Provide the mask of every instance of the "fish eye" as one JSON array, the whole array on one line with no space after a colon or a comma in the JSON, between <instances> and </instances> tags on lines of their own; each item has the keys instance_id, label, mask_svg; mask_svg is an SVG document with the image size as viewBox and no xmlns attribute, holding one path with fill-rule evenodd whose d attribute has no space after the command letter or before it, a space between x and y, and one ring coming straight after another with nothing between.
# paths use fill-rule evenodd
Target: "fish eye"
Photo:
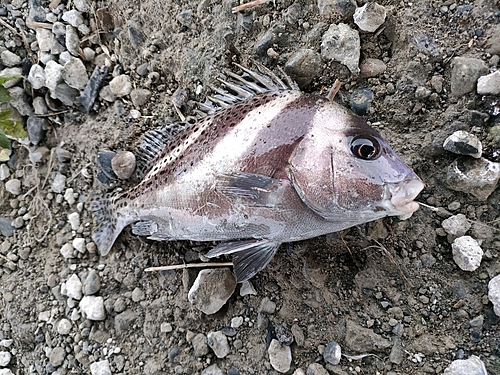
<instances>
[{"instance_id":1,"label":"fish eye","mask_svg":"<svg viewBox=\"0 0 500 375\"><path fill-rule=\"evenodd\" d=\"M381 153L381 148L379 143L377 139L371 136L367 135L361 135L354 137L351 141L350 148L353 155L358 158L365 160L373 160L379 157Z\"/></svg>"}]
</instances>

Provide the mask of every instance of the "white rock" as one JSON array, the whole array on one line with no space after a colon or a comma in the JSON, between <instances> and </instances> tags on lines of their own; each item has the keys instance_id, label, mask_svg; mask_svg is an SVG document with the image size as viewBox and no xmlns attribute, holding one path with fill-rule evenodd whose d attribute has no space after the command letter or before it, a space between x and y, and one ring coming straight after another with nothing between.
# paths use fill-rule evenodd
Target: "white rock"
<instances>
[{"instance_id":1,"label":"white rock","mask_svg":"<svg viewBox=\"0 0 500 375\"><path fill-rule=\"evenodd\" d=\"M5 164L0 164L0 181L3 181L7 179L10 175L10 171L7 165Z\"/></svg>"},{"instance_id":2,"label":"white rock","mask_svg":"<svg viewBox=\"0 0 500 375\"><path fill-rule=\"evenodd\" d=\"M72 242L73 247L80 253L84 253L85 251L85 239L83 238L74 238Z\"/></svg>"},{"instance_id":3,"label":"white rock","mask_svg":"<svg viewBox=\"0 0 500 375\"><path fill-rule=\"evenodd\" d=\"M112 79L109 84L111 91L114 95L118 97L122 97L130 94L130 93L132 89L132 86L129 75L122 74Z\"/></svg>"},{"instance_id":4,"label":"white rock","mask_svg":"<svg viewBox=\"0 0 500 375\"><path fill-rule=\"evenodd\" d=\"M448 137L445 140L443 144L443 148L448 151L452 152L456 154L464 155L468 155L476 158L480 158L482 154L482 145L478 137L473 134L462 130L458 130L453 133Z\"/></svg>"},{"instance_id":5,"label":"white rock","mask_svg":"<svg viewBox=\"0 0 500 375\"><path fill-rule=\"evenodd\" d=\"M68 319L62 318L57 325L57 332L62 335L67 335L71 332L72 324Z\"/></svg>"},{"instance_id":6,"label":"white rock","mask_svg":"<svg viewBox=\"0 0 500 375\"><path fill-rule=\"evenodd\" d=\"M352 29L347 25L343 23L337 24L332 24L322 37L321 50L321 55L323 59L337 61L344 65L354 74L359 74L360 44L360 39L358 31Z\"/></svg>"},{"instance_id":7,"label":"white rock","mask_svg":"<svg viewBox=\"0 0 500 375\"><path fill-rule=\"evenodd\" d=\"M207 343L209 347L213 350L215 355L219 358L224 358L229 354L230 350L227 338L221 331L212 332L208 333L207 338Z\"/></svg>"},{"instance_id":8,"label":"white rock","mask_svg":"<svg viewBox=\"0 0 500 375\"><path fill-rule=\"evenodd\" d=\"M452 245L453 258L455 262L462 270L467 271L473 271L477 269L480 265L483 255L483 251L480 246L478 242L473 238L469 236L462 236L455 239Z\"/></svg>"},{"instance_id":9,"label":"white rock","mask_svg":"<svg viewBox=\"0 0 500 375\"><path fill-rule=\"evenodd\" d=\"M243 317L239 316L235 317L233 317L231 321L231 327L234 328L239 328L243 323Z\"/></svg>"},{"instance_id":10,"label":"white rock","mask_svg":"<svg viewBox=\"0 0 500 375\"><path fill-rule=\"evenodd\" d=\"M72 229L72 230L76 230L79 228L80 224L80 217L78 213L76 212L74 212L68 215L68 220Z\"/></svg>"},{"instance_id":11,"label":"white rock","mask_svg":"<svg viewBox=\"0 0 500 375\"><path fill-rule=\"evenodd\" d=\"M112 374L108 360L102 360L104 361L95 362L91 364L90 365L90 370L92 375L112 375Z\"/></svg>"},{"instance_id":12,"label":"white rock","mask_svg":"<svg viewBox=\"0 0 500 375\"><path fill-rule=\"evenodd\" d=\"M71 55L69 51L63 51L59 56L59 63L64 66L67 62L71 61L74 57Z\"/></svg>"},{"instance_id":13,"label":"white rock","mask_svg":"<svg viewBox=\"0 0 500 375\"><path fill-rule=\"evenodd\" d=\"M74 250L73 246L69 243L66 243L61 247L60 252L64 259L69 259L74 257Z\"/></svg>"},{"instance_id":14,"label":"white rock","mask_svg":"<svg viewBox=\"0 0 500 375\"><path fill-rule=\"evenodd\" d=\"M74 0L73 3L73 4L78 11L84 13L84 12L88 12L90 9L90 5L88 0Z\"/></svg>"},{"instance_id":15,"label":"white rock","mask_svg":"<svg viewBox=\"0 0 500 375\"><path fill-rule=\"evenodd\" d=\"M477 82L477 90L478 94L483 95L496 95L500 94L500 72L498 70L494 72L484 76L480 77Z\"/></svg>"},{"instance_id":16,"label":"white rock","mask_svg":"<svg viewBox=\"0 0 500 375\"><path fill-rule=\"evenodd\" d=\"M105 313L103 297L97 296L84 296L80 302L79 306L84 317L90 320L99 321L104 320L106 317Z\"/></svg>"},{"instance_id":17,"label":"white rock","mask_svg":"<svg viewBox=\"0 0 500 375\"><path fill-rule=\"evenodd\" d=\"M488 297L491 302L492 302L494 309L495 314L500 317L500 275L498 275L493 278L490 281L488 285Z\"/></svg>"},{"instance_id":18,"label":"white rock","mask_svg":"<svg viewBox=\"0 0 500 375\"><path fill-rule=\"evenodd\" d=\"M285 345L281 345L277 339L273 339L268 349L269 359L272 366L275 370L281 373L285 373L289 371L292 359L291 348Z\"/></svg>"},{"instance_id":19,"label":"white rock","mask_svg":"<svg viewBox=\"0 0 500 375\"><path fill-rule=\"evenodd\" d=\"M80 41L77 30L73 27L69 25L66 25L66 32L65 45L67 50L74 56L79 56L80 46Z\"/></svg>"},{"instance_id":20,"label":"white rock","mask_svg":"<svg viewBox=\"0 0 500 375\"><path fill-rule=\"evenodd\" d=\"M323 356L326 362L331 363L329 364L337 365L340 363L341 357L341 348L339 344L335 342L329 342L326 346L324 351Z\"/></svg>"},{"instance_id":21,"label":"white rock","mask_svg":"<svg viewBox=\"0 0 500 375\"><path fill-rule=\"evenodd\" d=\"M45 69L45 85L51 92L51 96L54 98L52 94L55 90L56 86L63 81L62 78L62 74L63 66L52 60L47 62Z\"/></svg>"},{"instance_id":22,"label":"white rock","mask_svg":"<svg viewBox=\"0 0 500 375\"><path fill-rule=\"evenodd\" d=\"M374 2L367 2L364 6L357 8L353 16L355 22L361 30L369 32L373 32L377 30L385 21L386 17L386 9L382 6Z\"/></svg>"},{"instance_id":23,"label":"white rock","mask_svg":"<svg viewBox=\"0 0 500 375\"><path fill-rule=\"evenodd\" d=\"M62 72L62 78L66 83L70 87L80 90L84 89L88 82L88 75L85 66L81 60L77 58L73 58L64 65Z\"/></svg>"},{"instance_id":24,"label":"white rock","mask_svg":"<svg viewBox=\"0 0 500 375\"><path fill-rule=\"evenodd\" d=\"M201 372L201 375L222 375L226 374L216 365L218 364L213 364L209 366Z\"/></svg>"},{"instance_id":25,"label":"white rock","mask_svg":"<svg viewBox=\"0 0 500 375\"><path fill-rule=\"evenodd\" d=\"M453 236L458 237L464 236L466 232L470 229L471 225L464 214L458 214L450 217L442 221L442 225L443 229L449 234Z\"/></svg>"},{"instance_id":26,"label":"white rock","mask_svg":"<svg viewBox=\"0 0 500 375\"><path fill-rule=\"evenodd\" d=\"M31 84L34 90L35 89L40 89L45 86L45 72L43 68L38 64L34 64L31 68L28 75L28 80Z\"/></svg>"},{"instance_id":27,"label":"white rock","mask_svg":"<svg viewBox=\"0 0 500 375\"><path fill-rule=\"evenodd\" d=\"M10 369L4 368L6 369L0 369L0 375L14 375Z\"/></svg>"},{"instance_id":28,"label":"white rock","mask_svg":"<svg viewBox=\"0 0 500 375\"><path fill-rule=\"evenodd\" d=\"M200 271L188 294L188 299L192 305L206 314L213 314L218 311L224 305L234 292L236 285L236 280L233 273L228 269L207 269Z\"/></svg>"},{"instance_id":29,"label":"white rock","mask_svg":"<svg viewBox=\"0 0 500 375\"><path fill-rule=\"evenodd\" d=\"M13 339L4 339L0 341L0 346L6 347L7 348L11 346L13 342Z\"/></svg>"},{"instance_id":30,"label":"white rock","mask_svg":"<svg viewBox=\"0 0 500 375\"><path fill-rule=\"evenodd\" d=\"M0 351L0 366L3 367L7 366L10 362L12 357L11 353L7 351Z\"/></svg>"},{"instance_id":31,"label":"white rock","mask_svg":"<svg viewBox=\"0 0 500 375\"><path fill-rule=\"evenodd\" d=\"M444 370L443 375L488 375L484 364L478 356L472 355L471 357L465 360L455 360Z\"/></svg>"},{"instance_id":32,"label":"white rock","mask_svg":"<svg viewBox=\"0 0 500 375\"><path fill-rule=\"evenodd\" d=\"M67 188L64 194L64 199L65 199L67 203L71 205L75 203L74 190L73 188Z\"/></svg>"},{"instance_id":33,"label":"white rock","mask_svg":"<svg viewBox=\"0 0 500 375\"><path fill-rule=\"evenodd\" d=\"M241 283L240 292L240 296L253 295L257 295L257 293L251 282L247 280Z\"/></svg>"},{"instance_id":34,"label":"white rock","mask_svg":"<svg viewBox=\"0 0 500 375\"><path fill-rule=\"evenodd\" d=\"M76 274L72 274L68 279L65 284L66 286L66 296L67 296L74 299L74 300L78 300L82 299L83 294L82 289L82 283L78 276Z\"/></svg>"},{"instance_id":35,"label":"white rock","mask_svg":"<svg viewBox=\"0 0 500 375\"><path fill-rule=\"evenodd\" d=\"M51 50L52 44L52 31L44 28L36 28L36 37L38 44L39 50L43 52L48 52Z\"/></svg>"},{"instance_id":36,"label":"white rock","mask_svg":"<svg viewBox=\"0 0 500 375\"><path fill-rule=\"evenodd\" d=\"M62 193L65 187L66 178L67 177L60 173L61 172L57 172L55 173L53 181L51 185L51 188L54 193Z\"/></svg>"},{"instance_id":37,"label":"white rock","mask_svg":"<svg viewBox=\"0 0 500 375\"><path fill-rule=\"evenodd\" d=\"M85 22L82 16L79 11L75 10L71 10L67 11L63 14L62 19L70 24L71 26L76 27L77 27Z\"/></svg>"},{"instance_id":38,"label":"white rock","mask_svg":"<svg viewBox=\"0 0 500 375\"><path fill-rule=\"evenodd\" d=\"M18 195L21 193L21 184L20 180L16 179L11 179L5 183L5 190L12 194L13 195L17 196Z\"/></svg>"},{"instance_id":39,"label":"white rock","mask_svg":"<svg viewBox=\"0 0 500 375\"><path fill-rule=\"evenodd\" d=\"M13 67L21 64L21 57L14 53L8 50L5 50L1 52L0 57L3 64L7 67Z\"/></svg>"}]
</instances>

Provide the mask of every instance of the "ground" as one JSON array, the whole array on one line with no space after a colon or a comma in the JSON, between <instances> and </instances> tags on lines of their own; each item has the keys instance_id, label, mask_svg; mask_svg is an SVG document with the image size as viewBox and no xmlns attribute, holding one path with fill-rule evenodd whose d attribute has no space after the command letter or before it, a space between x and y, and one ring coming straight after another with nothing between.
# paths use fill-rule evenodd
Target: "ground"
<instances>
[{"instance_id":1,"label":"ground","mask_svg":"<svg viewBox=\"0 0 500 375\"><path fill-rule=\"evenodd\" d=\"M206 315L189 304L187 294L198 270L149 273L144 271L149 266L177 264L197 260L212 244L184 242L162 243L140 240L126 228L108 256L100 257L92 246L93 218L85 204L95 193L133 186L133 180L104 187L95 178L100 169L95 159L99 150L135 150L144 132L160 124L179 121L171 99L179 88L186 91L189 101L202 101L222 69L234 69L232 61L250 65L254 59L271 68L284 66L291 54L303 47L320 52L321 36L331 23L340 21L336 15L319 14L318 4L338 2L276 0L237 14L230 13L237 1L110 1L105 4L113 22L92 49L106 48L113 59L112 74L128 74L135 88L148 88L153 94L147 103L136 108L127 96L112 103L99 100L97 111L87 114L65 107L60 114L49 116L46 138L40 145L48 151L34 170L24 146L15 147L16 158L9 165L12 174L22 181L22 194L14 198L0 181L0 215L12 220L25 216L24 223L12 237L2 237L0 339L14 340L5 350L13 355L8 367L15 373L90 373L91 364L108 359L113 374L199 374L214 362L224 373L259 374L273 373L266 347L273 327L293 333L291 373L318 361L331 374L407 374L442 373L452 360L480 356L490 374L500 374L500 352L499 319L487 297L489 280L500 273L498 224L500 192L496 190L483 202L469 194L455 191L446 184L446 172L457 156L442 149L442 140L458 128L474 133L483 143L486 158L495 161L496 145L488 133L499 117L487 115L487 103L474 91L457 97L452 94L450 84L453 56L478 58L493 69L499 61L485 51L490 30L500 21L500 11L495 1L379 1L388 11L386 23L375 33L361 32L361 60L372 58L383 60L388 68L374 79L355 76L338 62L322 61L320 72L303 91L326 93L337 78L343 83L337 99L348 107L352 91L366 87L375 93L365 118L377 128L427 185L417 200L440 209L420 208L408 221L388 218L334 234L282 247L268 267L251 280L257 294L240 296L239 287L219 313ZM486 254L480 267L474 272L462 271L453 260L450 242L440 225L445 218L460 212L473 222L468 234L480 240ZM61 286L74 273L83 281L92 269L100 276L99 296L104 297L105 320L94 321L77 316L77 303L61 293ZM229 334L230 354L219 360L212 351L196 358L191 341L194 336L230 327L232 317L243 317L243 324ZM77 200L71 204L50 190L56 171L66 176L65 188L72 188ZM321 355L331 341L339 342L345 355L338 366L326 363ZM386 346L368 345L367 349L351 336L361 335L362 327L372 330ZM72 257L64 257L59 250L76 237L85 239L86 248ZM67 214L78 212L81 224L72 231ZM137 68L145 62L157 81L137 73ZM98 23L97 11L103 4L93 3L93 9L83 15ZM70 151L70 162L57 160L57 147ZM58 328L62 318L71 321L69 334ZM262 312L262 300L275 302L277 308ZM275 30L272 43L266 45L264 36L268 29ZM192 104L186 101L180 111L189 116ZM428 89L430 95L416 96L418 87ZM141 111L137 119L129 115L132 108ZM351 17L342 21L356 29Z\"/></svg>"}]
</instances>

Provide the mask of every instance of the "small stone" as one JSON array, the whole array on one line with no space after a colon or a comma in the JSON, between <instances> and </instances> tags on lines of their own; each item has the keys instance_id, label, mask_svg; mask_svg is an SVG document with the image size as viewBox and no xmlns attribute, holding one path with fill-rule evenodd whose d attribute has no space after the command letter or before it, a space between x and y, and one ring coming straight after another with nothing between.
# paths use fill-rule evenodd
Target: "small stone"
<instances>
[{"instance_id":1,"label":"small stone","mask_svg":"<svg viewBox=\"0 0 500 375\"><path fill-rule=\"evenodd\" d=\"M5 180L10 176L10 172L9 167L5 164L0 164L0 181L4 181Z\"/></svg>"},{"instance_id":2,"label":"small stone","mask_svg":"<svg viewBox=\"0 0 500 375\"><path fill-rule=\"evenodd\" d=\"M112 375L110 365L108 360L102 360L104 361L95 362L91 364L90 365L90 370L92 375Z\"/></svg>"},{"instance_id":3,"label":"small stone","mask_svg":"<svg viewBox=\"0 0 500 375\"><path fill-rule=\"evenodd\" d=\"M76 250L80 253L84 253L85 249L85 239L83 238L75 238L74 240L73 238L72 244L75 250Z\"/></svg>"},{"instance_id":4,"label":"small stone","mask_svg":"<svg viewBox=\"0 0 500 375\"><path fill-rule=\"evenodd\" d=\"M466 158L461 158L453 162L448 168L446 179L446 183L451 189L468 193L474 195L479 201L485 201L496 188L500 177L500 163L490 161L483 158L476 159Z\"/></svg>"},{"instance_id":5,"label":"small stone","mask_svg":"<svg viewBox=\"0 0 500 375\"><path fill-rule=\"evenodd\" d=\"M50 363L54 366L57 367L61 366L63 363L66 355L66 351L62 347L58 346L51 350L51 352L49 358Z\"/></svg>"},{"instance_id":6,"label":"small stone","mask_svg":"<svg viewBox=\"0 0 500 375\"><path fill-rule=\"evenodd\" d=\"M160 325L160 332L165 333L169 333L173 331L173 328L171 324L165 322Z\"/></svg>"},{"instance_id":7,"label":"small stone","mask_svg":"<svg viewBox=\"0 0 500 375\"><path fill-rule=\"evenodd\" d=\"M257 295L257 293L251 282L247 280L241 283L240 292L240 296L253 295Z\"/></svg>"},{"instance_id":8,"label":"small stone","mask_svg":"<svg viewBox=\"0 0 500 375\"><path fill-rule=\"evenodd\" d=\"M487 371L484 364L478 356L472 355L471 357L465 360L455 360L444 370L443 375L488 375Z\"/></svg>"},{"instance_id":9,"label":"small stone","mask_svg":"<svg viewBox=\"0 0 500 375\"><path fill-rule=\"evenodd\" d=\"M83 291L85 295L92 295L96 293L100 290L101 285L100 282L100 278L98 274L95 270L91 270L85 279L83 285Z\"/></svg>"},{"instance_id":10,"label":"small stone","mask_svg":"<svg viewBox=\"0 0 500 375\"><path fill-rule=\"evenodd\" d=\"M118 313L124 312L127 307L125 300L122 298L118 298L115 302L113 306L114 311Z\"/></svg>"},{"instance_id":11,"label":"small stone","mask_svg":"<svg viewBox=\"0 0 500 375\"><path fill-rule=\"evenodd\" d=\"M351 17L354 13L357 6L355 0L317 0L317 4L320 16L330 19L334 24Z\"/></svg>"},{"instance_id":12,"label":"small stone","mask_svg":"<svg viewBox=\"0 0 500 375\"><path fill-rule=\"evenodd\" d=\"M147 62L142 64L137 67L136 71L138 75L143 77L147 76L149 72L148 64Z\"/></svg>"},{"instance_id":13,"label":"small stone","mask_svg":"<svg viewBox=\"0 0 500 375\"><path fill-rule=\"evenodd\" d=\"M52 31L44 28L36 28L36 37L38 44L39 50L42 52L48 52L51 50L52 44Z\"/></svg>"},{"instance_id":14,"label":"small stone","mask_svg":"<svg viewBox=\"0 0 500 375\"><path fill-rule=\"evenodd\" d=\"M115 316L115 329L118 335L119 334L123 334L129 330L135 321L136 321L137 317L134 311L128 309Z\"/></svg>"},{"instance_id":15,"label":"small stone","mask_svg":"<svg viewBox=\"0 0 500 375\"><path fill-rule=\"evenodd\" d=\"M89 47L85 47L83 50L83 57L85 61L89 62L93 61L96 55L95 51L91 48Z\"/></svg>"},{"instance_id":16,"label":"small stone","mask_svg":"<svg viewBox=\"0 0 500 375\"><path fill-rule=\"evenodd\" d=\"M209 366L201 372L201 375L222 375L226 374L216 365L218 364L213 364Z\"/></svg>"},{"instance_id":17,"label":"small stone","mask_svg":"<svg viewBox=\"0 0 500 375\"><path fill-rule=\"evenodd\" d=\"M323 355L325 361L334 365L338 365L340 363L341 357L341 348L339 344L335 342L329 342L326 346Z\"/></svg>"},{"instance_id":18,"label":"small stone","mask_svg":"<svg viewBox=\"0 0 500 375\"><path fill-rule=\"evenodd\" d=\"M381 336L376 334L373 330L362 327L349 319L346 323L346 330L345 345L351 350L359 353L363 353L376 351L378 352L391 347L391 342Z\"/></svg>"},{"instance_id":19,"label":"small stone","mask_svg":"<svg viewBox=\"0 0 500 375\"><path fill-rule=\"evenodd\" d=\"M97 155L97 162L98 164L101 168L102 172L110 179L116 179L117 177L112 167L112 160L116 155L116 153L111 151L99 151Z\"/></svg>"},{"instance_id":20,"label":"small stone","mask_svg":"<svg viewBox=\"0 0 500 375\"><path fill-rule=\"evenodd\" d=\"M378 76L383 73L387 69L387 65L381 60L372 58L369 58L365 60L360 64L360 73L361 77L366 78L374 77Z\"/></svg>"},{"instance_id":21,"label":"small stone","mask_svg":"<svg viewBox=\"0 0 500 375\"><path fill-rule=\"evenodd\" d=\"M364 6L357 8L353 16L355 22L361 30L369 32L373 32L377 30L385 21L386 17L386 9L382 6L374 2L367 2Z\"/></svg>"},{"instance_id":22,"label":"small stone","mask_svg":"<svg viewBox=\"0 0 500 375\"><path fill-rule=\"evenodd\" d=\"M72 274L68 279L65 284L66 288L66 293L65 293L68 297L73 299L75 300L79 300L81 299L83 295L82 290L82 284L79 278L76 274Z\"/></svg>"},{"instance_id":23,"label":"small stone","mask_svg":"<svg viewBox=\"0 0 500 375\"><path fill-rule=\"evenodd\" d=\"M27 79L31 84L33 88L37 90L40 89L45 86L45 72L43 68L38 64L35 64L31 66Z\"/></svg>"},{"instance_id":24,"label":"small stone","mask_svg":"<svg viewBox=\"0 0 500 375\"><path fill-rule=\"evenodd\" d=\"M132 86L129 75L122 74L112 79L109 84L112 93L117 97L122 97L130 94L132 90Z\"/></svg>"},{"instance_id":25,"label":"small stone","mask_svg":"<svg viewBox=\"0 0 500 375\"><path fill-rule=\"evenodd\" d=\"M341 23L337 25L332 24L323 36L321 46L321 55L323 59L337 61L346 66L347 66L351 73L356 75L359 73L360 45L359 31L351 29L348 25Z\"/></svg>"},{"instance_id":26,"label":"small stone","mask_svg":"<svg viewBox=\"0 0 500 375\"><path fill-rule=\"evenodd\" d=\"M66 29L65 46L68 51L74 56L77 57L80 55L80 38L79 38L77 30L73 27L69 25L66 25Z\"/></svg>"},{"instance_id":27,"label":"small stone","mask_svg":"<svg viewBox=\"0 0 500 375\"><path fill-rule=\"evenodd\" d=\"M483 95L500 95L500 72L498 70L485 76L481 76L478 80L477 85L477 90L478 94Z\"/></svg>"},{"instance_id":28,"label":"small stone","mask_svg":"<svg viewBox=\"0 0 500 375\"><path fill-rule=\"evenodd\" d=\"M46 119L41 117L33 116L29 116L26 125L28 134L28 138L31 143L35 145L40 144L44 140L46 131L47 123Z\"/></svg>"},{"instance_id":29,"label":"small stone","mask_svg":"<svg viewBox=\"0 0 500 375\"><path fill-rule=\"evenodd\" d=\"M48 107L45 101L44 97L38 96L33 99L33 105L34 111L36 115L43 115L48 113Z\"/></svg>"},{"instance_id":30,"label":"small stone","mask_svg":"<svg viewBox=\"0 0 500 375\"><path fill-rule=\"evenodd\" d=\"M151 91L147 89L133 89L130 93L130 95L133 105L137 107L140 107L146 104L150 99L152 95Z\"/></svg>"},{"instance_id":31,"label":"small stone","mask_svg":"<svg viewBox=\"0 0 500 375\"><path fill-rule=\"evenodd\" d=\"M233 317L231 320L231 327L234 328L239 328L243 323L243 317L239 316L237 317Z\"/></svg>"},{"instance_id":32,"label":"small stone","mask_svg":"<svg viewBox=\"0 0 500 375\"><path fill-rule=\"evenodd\" d=\"M78 90L83 90L88 82L88 75L85 66L81 60L77 58L73 58L64 65L62 72L62 78L66 83L69 86Z\"/></svg>"},{"instance_id":33,"label":"small stone","mask_svg":"<svg viewBox=\"0 0 500 375\"><path fill-rule=\"evenodd\" d=\"M275 370L281 373L286 373L290 368L292 360L291 348L285 345L281 345L277 339L273 339L270 344L268 351L269 359L272 366Z\"/></svg>"},{"instance_id":34,"label":"small stone","mask_svg":"<svg viewBox=\"0 0 500 375\"><path fill-rule=\"evenodd\" d=\"M5 190L11 194L15 196L18 196L21 192L21 181L17 179L11 179L5 183Z\"/></svg>"},{"instance_id":35,"label":"small stone","mask_svg":"<svg viewBox=\"0 0 500 375\"><path fill-rule=\"evenodd\" d=\"M55 98L53 94L58 84L62 82L62 76L63 66L52 60L47 62L45 69L45 85L51 92L51 97Z\"/></svg>"},{"instance_id":36,"label":"small stone","mask_svg":"<svg viewBox=\"0 0 500 375\"><path fill-rule=\"evenodd\" d=\"M217 358L224 358L229 354L230 350L227 338L220 330L215 332L210 332L207 336L207 342L208 346L212 349Z\"/></svg>"},{"instance_id":37,"label":"small stone","mask_svg":"<svg viewBox=\"0 0 500 375\"><path fill-rule=\"evenodd\" d=\"M488 73L488 67L482 60L474 58L456 57L452 60L451 85L451 92L454 96L459 97L471 92L475 90L478 78Z\"/></svg>"},{"instance_id":38,"label":"small stone","mask_svg":"<svg viewBox=\"0 0 500 375\"><path fill-rule=\"evenodd\" d=\"M145 295L143 291L141 289L136 287L132 292L132 300L135 302L139 302L144 300L145 299Z\"/></svg>"},{"instance_id":39,"label":"small stone","mask_svg":"<svg viewBox=\"0 0 500 375\"><path fill-rule=\"evenodd\" d=\"M67 335L70 333L72 326L72 324L70 320L64 318L62 319L61 319L57 325L57 332L62 335Z\"/></svg>"},{"instance_id":40,"label":"small stone","mask_svg":"<svg viewBox=\"0 0 500 375\"><path fill-rule=\"evenodd\" d=\"M3 64L7 67L13 67L21 64L22 59L21 58L21 57L14 53L8 50L1 51L0 58Z\"/></svg>"},{"instance_id":41,"label":"small stone","mask_svg":"<svg viewBox=\"0 0 500 375\"><path fill-rule=\"evenodd\" d=\"M367 88L361 88L353 91L350 98L350 106L354 113L360 116L364 116L368 113L370 104L374 96L373 92Z\"/></svg>"},{"instance_id":42,"label":"small stone","mask_svg":"<svg viewBox=\"0 0 500 375\"><path fill-rule=\"evenodd\" d=\"M79 26L84 23L84 20L82 16L78 10L68 10L70 11L66 11L61 18L72 26L77 28Z\"/></svg>"},{"instance_id":43,"label":"small stone","mask_svg":"<svg viewBox=\"0 0 500 375\"><path fill-rule=\"evenodd\" d=\"M79 304L81 311L84 317L90 320L98 321L102 321L106 318L103 297L97 296L99 297L93 296L84 296Z\"/></svg>"},{"instance_id":44,"label":"small stone","mask_svg":"<svg viewBox=\"0 0 500 375\"><path fill-rule=\"evenodd\" d=\"M191 343L193 347L194 351L194 356L198 358L202 357L208 354L209 350L209 348L206 342L207 338L204 334L200 333L193 338L193 339Z\"/></svg>"},{"instance_id":45,"label":"small stone","mask_svg":"<svg viewBox=\"0 0 500 375\"><path fill-rule=\"evenodd\" d=\"M262 299L258 312L260 312L270 314L274 314L276 310L276 303L272 301L267 297L266 297Z\"/></svg>"},{"instance_id":46,"label":"small stone","mask_svg":"<svg viewBox=\"0 0 500 375\"><path fill-rule=\"evenodd\" d=\"M76 230L79 228L80 224L80 217L78 213L76 212L74 212L68 215L68 221L70 224L72 230Z\"/></svg>"},{"instance_id":47,"label":"small stone","mask_svg":"<svg viewBox=\"0 0 500 375\"><path fill-rule=\"evenodd\" d=\"M476 240L469 236L463 236L455 239L452 245L453 258L455 262L462 270L467 271L473 271L479 268L482 258L484 253L479 244Z\"/></svg>"},{"instance_id":48,"label":"small stone","mask_svg":"<svg viewBox=\"0 0 500 375\"><path fill-rule=\"evenodd\" d=\"M64 259L70 259L74 257L74 250L73 246L69 243L66 243L61 247L60 252Z\"/></svg>"},{"instance_id":49,"label":"small stone","mask_svg":"<svg viewBox=\"0 0 500 375\"><path fill-rule=\"evenodd\" d=\"M329 375L328 371L320 364L318 363L312 363L314 364L310 364L307 369L306 375Z\"/></svg>"},{"instance_id":50,"label":"small stone","mask_svg":"<svg viewBox=\"0 0 500 375\"><path fill-rule=\"evenodd\" d=\"M10 352L6 351L0 351L0 367L4 367L8 366L11 360L12 356Z\"/></svg>"},{"instance_id":51,"label":"small stone","mask_svg":"<svg viewBox=\"0 0 500 375\"><path fill-rule=\"evenodd\" d=\"M64 163L68 162L71 160L72 154L70 151L57 147L56 150L56 155L59 162Z\"/></svg>"},{"instance_id":52,"label":"small stone","mask_svg":"<svg viewBox=\"0 0 500 375\"><path fill-rule=\"evenodd\" d=\"M135 156L132 152L128 151L121 151L115 154L111 161L111 166L114 172L119 179L124 180L130 178L136 166L136 160Z\"/></svg>"},{"instance_id":53,"label":"small stone","mask_svg":"<svg viewBox=\"0 0 500 375\"><path fill-rule=\"evenodd\" d=\"M498 275L493 278L492 278L488 284L488 299L492 302L495 314L500 317L500 275Z\"/></svg>"},{"instance_id":54,"label":"small stone","mask_svg":"<svg viewBox=\"0 0 500 375\"><path fill-rule=\"evenodd\" d=\"M0 369L0 375L14 375L14 374L10 369L6 368L2 369Z\"/></svg>"},{"instance_id":55,"label":"small stone","mask_svg":"<svg viewBox=\"0 0 500 375\"><path fill-rule=\"evenodd\" d=\"M11 224L11 220L8 219L4 217L0 216L0 234L3 236L8 237L12 237L14 234L16 228Z\"/></svg>"},{"instance_id":56,"label":"small stone","mask_svg":"<svg viewBox=\"0 0 500 375\"><path fill-rule=\"evenodd\" d=\"M300 49L291 55L284 67L285 72L298 84L300 88L303 88L310 84L315 77L321 72L321 58L320 54L313 50L309 49Z\"/></svg>"},{"instance_id":57,"label":"small stone","mask_svg":"<svg viewBox=\"0 0 500 375\"><path fill-rule=\"evenodd\" d=\"M471 225L464 214L457 214L446 219L442 221L442 226L445 231L449 234L453 236L458 237L464 236L466 232L470 229Z\"/></svg>"},{"instance_id":58,"label":"small stone","mask_svg":"<svg viewBox=\"0 0 500 375\"><path fill-rule=\"evenodd\" d=\"M188 299L194 307L208 315L213 314L220 310L222 307L232 295L236 287L236 280L233 273L228 269L224 268L222 269L207 269L200 271L188 294Z\"/></svg>"},{"instance_id":59,"label":"small stone","mask_svg":"<svg viewBox=\"0 0 500 375\"><path fill-rule=\"evenodd\" d=\"M462 155L467 155L471 156L475 158L480 158L482 154L482 145L480 141L476 136L472 134L462 130L458 130L448 137L446 139L444 142L443 147L447 151Z\"/></svg>"},{"instance_id":60,"label":"small stone","mask_svg":"<svg viewBox=\"0 0 500 375\"><path fill-rule=\"evenodd\" d=\"M65 83L61 83L56 86L56 87L54 91L51 95L54 99L57 99L67 106L72 106L75 102L76 98L79 96L80 92L76 89L69 86L69 85Z\"/></svg>"}]
</instances>

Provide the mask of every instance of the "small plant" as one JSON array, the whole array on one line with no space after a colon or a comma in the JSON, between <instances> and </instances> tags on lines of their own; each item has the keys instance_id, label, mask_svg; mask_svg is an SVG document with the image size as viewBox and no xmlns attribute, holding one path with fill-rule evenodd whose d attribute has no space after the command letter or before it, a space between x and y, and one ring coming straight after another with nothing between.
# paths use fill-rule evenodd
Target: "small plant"
<instances>
[{"instance_id":1,"label":"small plant","mask_svg":"<svg viewBox=\"0 0 500 375\"><path fill-rule=\"evenodd\" d=\"M4 109L0 110L0 161L7 161L9 157L8 153L11 147L11 144L9 138L25 138L28 136L21 123L13 119L12 118L12 111L9 107ZM11 101L11 97L7 89L2 84L14 79L23 78L21 75L0 75L0 104Z\"/></svg>"}]
</instances>

